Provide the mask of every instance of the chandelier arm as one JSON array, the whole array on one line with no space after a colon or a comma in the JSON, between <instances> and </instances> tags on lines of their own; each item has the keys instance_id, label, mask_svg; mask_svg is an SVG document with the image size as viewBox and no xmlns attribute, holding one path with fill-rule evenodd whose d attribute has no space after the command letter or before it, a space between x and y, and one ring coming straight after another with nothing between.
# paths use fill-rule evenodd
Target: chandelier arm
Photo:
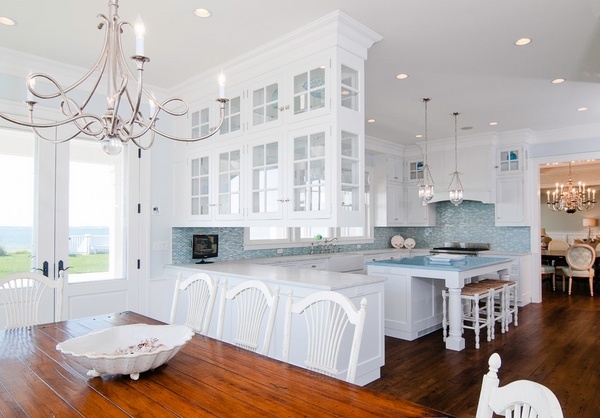
<instances>
[{"instance_id":1,"label":"chandelier arm","mask_svg":"<svg viewBox=\"0 0 600 418\"><path fill-rule=\"evenodd\" d=\"M141 141L137 141L137 138L135 138L131 137L131 141L139 148L143 150L147 150L151 148L154 143L155 137L155 133L152 129L151 133L150 140L149 144L145 146L141 144Z\"/></svg>"},{"instance_id":2,"label":"chandelier arm","mask_svg":"<svg viewBox=\"0 0 600 418\"><path fill-rule=\"evenodd\" d=\"M193 137L187 138L177 137L163 132L157 129L152 125L151 125L149 129L161 136L171 140L182 142L194 142L204 140L209 138L215 135L220 129L224 121L225 117L225 105L228 101L228 99L216 99L220 104L220 122L214 130L206 135L199 137Z\"/></svg>"}]
</instances>

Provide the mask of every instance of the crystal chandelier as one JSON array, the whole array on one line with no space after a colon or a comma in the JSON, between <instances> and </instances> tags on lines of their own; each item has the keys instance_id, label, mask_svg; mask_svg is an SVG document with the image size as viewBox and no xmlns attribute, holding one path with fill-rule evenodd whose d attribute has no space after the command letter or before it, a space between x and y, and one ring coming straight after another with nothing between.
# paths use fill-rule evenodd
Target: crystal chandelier
<instances>
[{"instance_id":1,"label":"crystal chandelier","mask_svg":"<svg viewBox=\"0 0 600 418\"><path fill-rule=\"evenodd\" d=\"M578 210L583 211L591 210L596 202L595 197L595 191L585 187L585 183L578 182L577 186L574 186L571 174L571 163L569 163L569 178L566 188L564 185L556 183L556 188L554 192L547 191L547 204L548 208L554 211L564 211L570 214L574 213Z\"/></svg>"},{"instance_id":2,"label":"crystal chandelier","mask_svg":"<svg viewBox=\"0 0 600 418\"><path fill-rule=\"evenodd\" d=\"M158 130L155 125L160 112L173 116L182 116L187 114L189 107L186 101L177 97L159 101L143 87L143 66L150 59L144 55L144 26L139 17L134 26L128 22L121 21L118 15L118 0L109 0L108 6L109 10L108 17L102 14L98 15L103 21L98 25L98 29L106 28L103 46L99 57L91 69L80 79L68 87L63 87L52 77L43 73L29 74L26 81L27 97L28 121L17 120L0 112L0 117L8 121L22 126L31 127L36 135L40 138L53 143L60 143L68 141L79 135L85 135L101 141L103 150L111 155L120 154L123 144L130 141L141 149L146 150L152 146L156 134L175 141L191 142L207 139L219 130L225 115L225 106L228 100L224 98L224 75L219 76L219 91L220 123L210 133L202 137L186 138L177 137ZM34 122L34 108L37 99L48 100L58 99L58 107L64 118L53 122ZM127 64L121 40L121 34L125 26L133 27L136 35L135 54L131 58L137 68L135 74ZM86 109L100 84L107 88L105 113L101 115L86 113ZM47 128L54 128L65 125L71 127L64 137L60 138L49 137L42 132ZM92 87L79 104L73 97L76 88L87 82ZM144 99L148 101L150 110L146 116L139 110ZM37 81L43 83L47 89L49 84L50 92L35 87Z\"/></svg>"},{"instance_id":3,"label":"crystal chandelier","mask_svg":"<svg viewBox=\"0 0 600 418\"><path fill-rule=\"evenodd\" d=\"M422 202L423 206L426 206L433 197L434 193L434 181L429 168L428 163L428 151L427 147L428 143L428 133L427 128L428 122L427 118L428 114L428 102L432 99L428 98L423 98L422 100L425 105L425 140L424 163L422 170L423 174L422 178L419 183L418 188L418 195Z\"/></svg>"},{"instance_id":4,"label":"crystal chandelier","mask_svg":"<svg viewBox=\"0 0 600 418\"><path fill-rule=\"evenodd\" d=\"M454 111L455 127L455 142L454 146L455 156L455 172L451 173L452 177L449 186L448 186L450 202L457 206L461 204L463 200L463 187L459 176L457 160L457 117L460 113Z\"/></svg>"}]
</instances>

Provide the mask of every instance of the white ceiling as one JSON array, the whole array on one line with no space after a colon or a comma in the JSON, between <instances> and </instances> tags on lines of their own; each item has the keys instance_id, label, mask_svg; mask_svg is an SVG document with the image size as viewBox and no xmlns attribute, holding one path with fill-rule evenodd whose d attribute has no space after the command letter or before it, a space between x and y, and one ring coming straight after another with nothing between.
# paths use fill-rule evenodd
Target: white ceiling
<instances>
[{"instance_id":1,"label":"white ceiling","mask_svg":"<svg viewBox=\"0 0 600 418\"><path fill-rule=\"evenodd\" d=\"M125 20L134 22L139 13L146 25L146 53L151 59L144 74L149 84L168 88L270 41L333 11L339 9L384 37L370 49L366 69L366 115L378 121L367 126L367 135L407 144L417 142L415 135L423 131L424 119L421 98L429 96L429 139L448 138L454 135L453 111L461 112L458 128L473 127L459 131L459 135L526 129L541 131L568 126L597 123L600 119L600 1L596 0L211 0L121 0L119 14ZM18 21L15 27L0 26L0 46L88 68L93 64L100 50L102 34L96 28L99 13L108 14L107 0L2 0L0 14ZM198 7L210 9L214 15L208 19L199 19L191 12ZM530 37L534 41L527 46L517 47L512 43L521 37ZM566 84L554 85L549 81L557 77L567 78ZM409 78L403 81L395 80L395 74L408 72ZM579 107L589 107L587 112L576 112ZM498 126L489 126L490 121L498 121Z\"/></svg>"}]
</instances>

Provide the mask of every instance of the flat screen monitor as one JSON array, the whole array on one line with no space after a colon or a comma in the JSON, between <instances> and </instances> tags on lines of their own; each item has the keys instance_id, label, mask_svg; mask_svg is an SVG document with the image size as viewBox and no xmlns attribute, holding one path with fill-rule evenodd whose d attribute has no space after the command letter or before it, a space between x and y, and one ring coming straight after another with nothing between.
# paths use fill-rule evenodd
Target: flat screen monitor
<instances>
[{"instance_id":1,"label":"flat screen monitor","mask_svg":"<svg viewBox=\"0 0 600 418\"><path fill-rule=\"evenodd\" d=\"M218 257L218 234L206 234L204 235L193 235L192 250L192 258L201 260L196 263L198 264L207 263L211 263L211 261L206 261L207 258L213 258Z\"/></svg>"}]
</instances>

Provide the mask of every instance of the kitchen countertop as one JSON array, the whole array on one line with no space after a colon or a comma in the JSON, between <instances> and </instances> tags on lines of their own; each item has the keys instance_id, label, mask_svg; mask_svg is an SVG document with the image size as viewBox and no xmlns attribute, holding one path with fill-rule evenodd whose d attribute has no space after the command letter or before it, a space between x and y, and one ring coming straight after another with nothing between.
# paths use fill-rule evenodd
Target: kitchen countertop
<instances>
[{"instance_id":1,"label":"kitchen countertop","mask_svg":"<svg viewBox=\"0 0 600 418\"><path fill-rule=\"evenodd\" d=\"M454 271L461 272L505 262L511 260L507 258L482 256L474 257L466 256L462 259L444 263L438 263L432 262L430 256L418 256L410 258L406 258L395 260L384 260L367 262L366 265L389 266L404 268L433 270Z\"/></svg>"},{"instance_id":2,"label":"kitchen countertop","mask_svg":"<svg viewBox=\"0 0 600 418\"><path fill-rule=\"evenodd\" d=\"M220 273L248 279L255 279L267 281L275 283L279 282L317 289L326 290L336 290L385 281L384 278L359 274L342 273L323 270L303 269L295 269L284 267L252 263L247 260L239 261L224 261L207 264L179 264L166 266L174 268L186 269L194 271L203 271L209 273Z\"/></svg>"}]
</instances>

